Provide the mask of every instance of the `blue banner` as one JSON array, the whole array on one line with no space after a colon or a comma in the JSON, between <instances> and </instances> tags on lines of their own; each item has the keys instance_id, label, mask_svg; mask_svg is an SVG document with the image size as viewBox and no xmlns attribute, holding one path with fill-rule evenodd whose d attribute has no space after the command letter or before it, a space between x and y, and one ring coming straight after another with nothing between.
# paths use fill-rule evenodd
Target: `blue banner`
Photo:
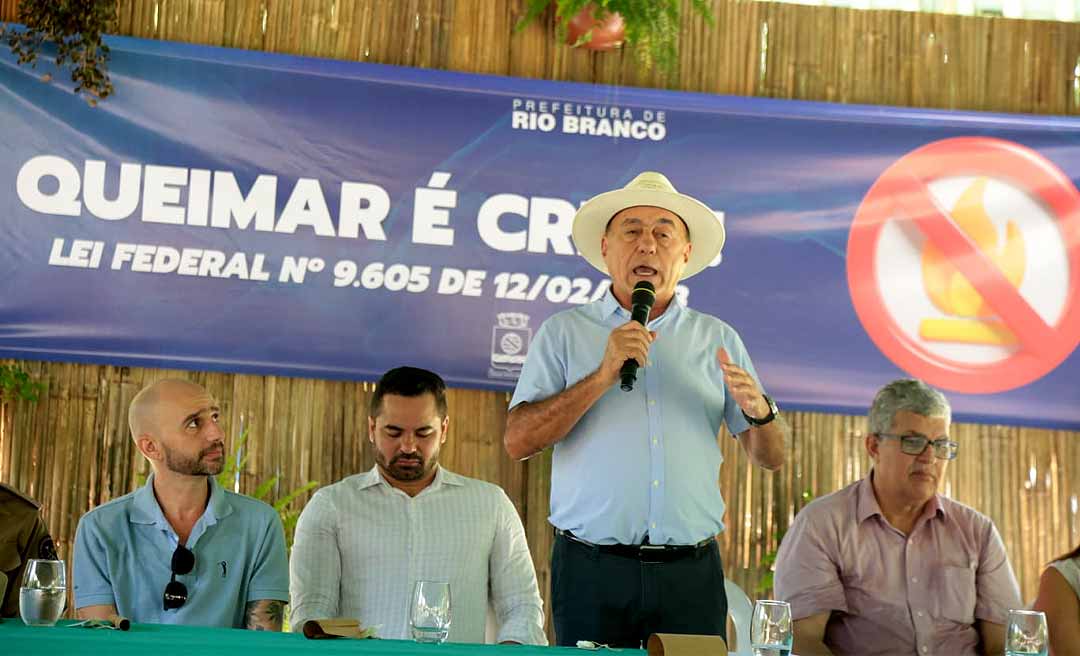
<instances>
[{"instance_id":1,"label":"blue banner","mask_svg":"<svg viewBox=\"0 0 1080 656\"><path fill-rule=\"evenodd\" d=\"M661 170L683 192L703 200L723 218L729 236L721 258L679 290L690 306L726 320L742 335L766 388L787 408L862 413L882 383L912 374L948 391L959 419L1080 429L1080 193L1080 120L836 105L502 78L118 38L110 40L115 95L94 108L72 93L62 71L45 81L4 52L0 59L0 356L369 380L395 365L412 364L434 369L455 386L511 390L533 336L545 317L604 294L606 281L576 255L569 228L576 207L597 193L622 186L642 170Z\"/></svg>"}]
</instances>

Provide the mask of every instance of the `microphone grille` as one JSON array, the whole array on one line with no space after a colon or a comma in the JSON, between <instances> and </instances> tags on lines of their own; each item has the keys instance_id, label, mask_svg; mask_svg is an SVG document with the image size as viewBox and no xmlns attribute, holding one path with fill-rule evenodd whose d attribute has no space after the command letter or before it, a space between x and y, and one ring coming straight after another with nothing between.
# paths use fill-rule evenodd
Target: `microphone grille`
<instances>
[{"instance_id":1,"label":"microphone grille","mask_svg":"<svg viewBox=\"0 0 1080 656\"><path fill-rule=\"evenodd\" d=\"M652 306L655 299L655 287L650 281L641 281L636 284L632 294L631 302L636 305L641 304Z\"/></svg>"}]
</instances>

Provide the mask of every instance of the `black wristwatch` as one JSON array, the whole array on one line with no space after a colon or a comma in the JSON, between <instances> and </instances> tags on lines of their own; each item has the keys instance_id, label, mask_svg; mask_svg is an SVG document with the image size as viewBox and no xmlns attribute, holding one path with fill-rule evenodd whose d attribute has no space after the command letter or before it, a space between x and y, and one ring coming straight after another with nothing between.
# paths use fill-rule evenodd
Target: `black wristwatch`
<instances>
[{"instance_id":1,"label":"black wristwatch","mask_svg":"<svg viewBox=\"0 0 1080 656\"><path fill-rule=\"evenodd\" d=\"M768 405L769 411L767 415L761 418L755 418L748 415L743 411L744 418L753 426L762 426L768 424L774 420L779 412L778 406L776 404L769 396L762 394L762 396Z\"/></svg>"}]
</instances>

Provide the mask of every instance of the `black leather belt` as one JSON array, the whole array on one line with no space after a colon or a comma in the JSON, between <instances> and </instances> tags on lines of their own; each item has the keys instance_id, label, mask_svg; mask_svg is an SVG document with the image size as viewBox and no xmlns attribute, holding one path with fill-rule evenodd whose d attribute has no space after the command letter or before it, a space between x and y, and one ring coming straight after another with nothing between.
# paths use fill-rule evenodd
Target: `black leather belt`
<instances>
[{"instance_id":1,"label":"black leather belt","mask_svg":"<svg viewBox=\"0 0 1080 656\"><path fill-rule=\"evenodd\" d=\"M697 555L715 544L715 538L707 538L694 545L653 545L649 544L635 545L616 544L608 545L594 544L583 539L566 530L555 528L556 535L600 553L636 559L646 562L667 562Z\"/></svg>"}]
</instances>

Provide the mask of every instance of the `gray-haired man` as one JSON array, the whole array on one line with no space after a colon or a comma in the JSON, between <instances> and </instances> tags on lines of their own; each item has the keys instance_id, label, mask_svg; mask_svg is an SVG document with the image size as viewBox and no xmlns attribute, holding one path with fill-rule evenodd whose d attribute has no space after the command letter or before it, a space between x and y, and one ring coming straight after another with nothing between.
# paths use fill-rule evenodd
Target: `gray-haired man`
<instances>
[{"instance_id":1,"label":"gray-haired man","mask_svg":"<svg viewBox=\"0 0 1080 656\"><path fill-rule=\"evenodd\" d=\"M1001 539L991 520L973 509L937 494L949 461L957 456L960 446L949 434L951 409L943 394L916 380L896 380L878 391L871 407L865 446L873 465L868 477L811 503L797 515L777 554L775 596L791 603L795 642L792 650L802 655L827 654L1001 654L1008 609L1022 607L1018 587Z\"/></svg>"}]
</instances>

